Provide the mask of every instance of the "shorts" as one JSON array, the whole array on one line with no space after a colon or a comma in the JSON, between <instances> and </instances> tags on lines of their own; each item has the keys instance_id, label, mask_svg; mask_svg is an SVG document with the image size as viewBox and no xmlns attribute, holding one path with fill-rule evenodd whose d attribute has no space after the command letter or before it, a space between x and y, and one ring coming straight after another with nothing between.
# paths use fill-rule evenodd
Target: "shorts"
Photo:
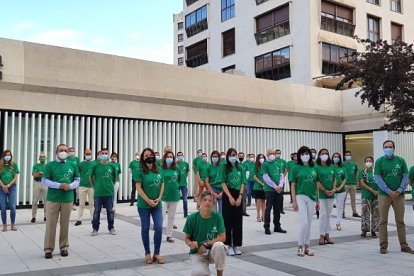
<instances>
[{"instance_id":1,"label":"shorts","mask_svg":"<svg viewBox=\"0 0 414 276\"><path fill-rule=\"evenodd\" d=\"M254 190L253 193L253 198L258 199L266 199L264 191L260 190Z\"/></svg>"}]
</instances>

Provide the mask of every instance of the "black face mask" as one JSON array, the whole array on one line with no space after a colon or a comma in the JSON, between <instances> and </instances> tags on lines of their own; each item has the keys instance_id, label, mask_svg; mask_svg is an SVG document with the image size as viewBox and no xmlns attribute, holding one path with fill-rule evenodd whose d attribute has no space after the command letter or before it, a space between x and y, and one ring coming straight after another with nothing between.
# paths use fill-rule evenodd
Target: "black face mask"
<instances>
[{"instance_id":1,"label":"black face mask","mask_svg":"<svg viewBox=\"0 0 414 276\"><path fill-rule=\"evenodd\" d=\"M245 158L239 157L239 161L242 162L244 159Z\"/></svg>"},{"instance_id":2,"label":"black face mask","mask_svg":"<svg viewBox=\"0 0 414 276\"><path fill-rule=\"evenodd\" d=\"M149 157L144 160L145 162L145 163L149 164L153 164L155 161L156 160L155 157Z\"/></svg>"}]
</instances>

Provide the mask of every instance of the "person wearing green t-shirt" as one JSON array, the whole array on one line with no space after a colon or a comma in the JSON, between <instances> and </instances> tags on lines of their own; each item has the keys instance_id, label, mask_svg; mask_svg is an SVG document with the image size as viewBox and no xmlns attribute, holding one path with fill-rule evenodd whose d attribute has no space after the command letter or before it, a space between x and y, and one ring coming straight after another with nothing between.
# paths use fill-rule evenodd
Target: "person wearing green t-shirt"
<instances>
[{"instance_id":1,"label":"person wearing green t-shirt","mask_svg":"<svg viewBox=\"0 0 414 276\"><path fill-rule=\"evenodd\" d=\"M226 254L226 248L223 242L225 241L226 237L224 222L222 215L212 210L212 207L214 203L214 197L210 191L204 191L200 196L200 210L197 212L190 215L186 221L183 230L185 234L185 243L190 249L190 256L192 271L192 275L211 275L209 264L215 264L218 276L222 276L225 264Z\"/></svg>"},{"instance_id":2,"label":"person wearing green t-shirt","mask_svg":"<svg viewBox=\"0 0 414 276\"><path fill-rule=\"evenodd\" d=\"M366 233L371 231L372 237L377 237L375 232L378 232L379 219L378 198L378 187L374 179L373 166L374 158L369 156L370 157L365 157L365 167L360 170L358 174L358 178L360 185L362 189L361 194L362 203L361 216L361 237L366 237Z\"/></svg>"},{"instance_id":3,"label":"person wearing green t-shirt","mask_svg":"<svg viewBox=\"0 0 414 276\"><path fill-rule=\"evenodd\" d=\"M67 162L68 162L72 164L77 167L80 163L80 159L76 156L76 151L74 147L70 147L68 150L68 155L66 163ZM74 196L74 203L72 208L74 209L72 210L76 210L75 206L77 205L77 193L76 188L73 192Z\"/></svg>"},{"instance_id":4,"label":"person wearing green t-shirt","mask_svg":"<svg viewBox=\"0 0 414 276\"><path fill-rule=\"evenodd\" d=\"M255 170L255 160L256 162L255 154L251 153L247 155L247 160L243 163L246 173L247 182L246 185L246 195L243 196L247 198L245 202L246 206L247 207L251 206L251 200L253 196L253 190L255 182L254 178ZM244 211L246 211L246 208L244 208Z\"/></svg>"},{"instance_id":5,"label":"person wearing green t-shirt","mask_svg":"<svg viewBox=\"0 0 414 276\"><path fill-rule=\"evenodd\" d=\"M56 229L58 220L60 220L60 232L59 243L60 253L62 257L68 256L69 241L68 237L69 221L73 205L73 191L79 186L80 176L79 171L77 166L70 162L67 162L68 152L68 147L64 144L59 144L56 149L56 156L57 160L48 163L45 168L42 178L42 184L48 187L47 197L46 202L47 206L46 221L46 226L44 246L45 258L51 260L55 245Z\"/></svg>"},{"instance_id":6,"label":"person wearing green t-shirt","mask_svg":"<svg viewBox=\"0 0 414 276\"><path fill-rule=\"evenodd\" d=\"M114 186L113 208L113 212L115 216L116 210L118 196L117 195L119 190L120 184L120 176L122 172L121 171L121 166L119 162L119 156L117 153L113 152L110 157L111 161L111 162L114 166L116 170L115 172L116 174L116 180Z\"/></svg>"},{"instance_id":7,"label":"person wearing green t-shirt","mask_svg":"<svg viewBox=\"0 0 414 276\"><path fill-rule=\"evenodd\" d=\"M40 153L39 156L39 163L35 164L32 169L33 183L33 191L32 212L32 216L31 223L35 223L36 222L36 218L39 200L40 200L40 198L43 203L44 211L44 222L46 219L46 199L47 189L43 184L42 186L41 180L43 173L45 169L46 163L47 158L45 153Z\"/></svg>"},{"instance_id":8,"label":"person wearing green t-shirt","mask_svg":"<svg viewBox=\"0 0 414 276\"><path fill-rule=\"evenodd\" d=\"M291 160L287 162L286 167L287 165L288 175L292 170L292 169L297 163L297 154L296 152L291 154L290 156ZM290 203L292 203L292 199L291 186L291 182L289 181L290 198Z\"/></svg>"},{"instance_id":9,"label":"person wearing green t-shirt","mask_svg":"<svg viewBox=\"0 0 414 276\"><path fill-rule=\"evenodd\" d=\"M164 184L164 191L161 199L163 207L163 216L167 215L167 225L166 230L167 242L174 243L174 239L172 237L172 233L176 211L180 197L179 187L180 175L180 171L178 170L175 158L174 153L170 151L166 151L162 159L162 167L161 172L162 176L162 180Z\"/></svg>"},{"instance_id":10,"label":"person wearing green t-shirt","mask_svg":"<svg viewBox=\"0 0 414 276\"><path fill-rule=\"evenodd\" d=\"M281 154L282 154L280 149L276 149L275 152L275 162L278 164L281 175L281 179L283 176L283 181L286 181L286 179L285 179L288 172L287 163L284 159L281 158ZM284 201L284 191L285 185L283 185L282 193L281 194L282 196L280 202L280 212L281 214L285 214L283 205Z\"/></svg>"},{"instance_id":11,"label":"person wearing green t-shirt","mask_svg":"<svg viewBox=\"0 0 414 276\"><path fill-rule=\"evenodd\" d=\"M100 222L100 214L103 206L105 206L107 215L108 230L111 235L117 235L114 226L114 219L113 204L115 191L114 188L115 183L117 180L117 169L114 162L109 162L109 152L107 148L105 148L100 151L100 161L93 166L90 176L90 181L92 186L94 190L94 211L92 223L92 229L91 236L95 236L98 235L99 228Z\"/></svg>"},{"instance_id":12,"label":"person wearing green t-shirt","mask_svg":"<svg viewBox=\"0 0 414 276\"><path fill-rule=\"evenodd\" d=\"M357 163L353 162L352 159L352 155L350 151L346 151L345 153L343 165L344 169L345 169L347 181L346 184L346 193L344 201L346 201L347 196L348 194L350 195L352 211L353 212L352 216L355 217L360 217L356 210L356 198L357 180L358 168ZM345 217L345 207L344 210L343 217Z\"/></svg>"},{"instance_id":13,"label":"person wearing green t-shirt","mask_svg":"<svg viewBox=\"0 0 414 276\"><path fill-rule=\"evenodd\" d=\"M165 261L160 255L160 251L162 235L163 215L161 201L164 189L164 184L162 181L162 175L157 165L154 151L149 148L145 148L141 154L140 168L135 175L136 188L138 193L138 199L137 208L141 223L141 236L145 251L145 263L150 264L154 262L161 264L165 263ZM154 224L153 228L154 232L154 255L151 256L149 236L150 224L150 220L151 216Z\"/></svg>"},{"instance_id":14,"label":"person wearing green t-shirt","mask_svg":"<svg viewBox=\"0 0 414 276\"><path fill-rule=\"evenodd\" d=\"M94 190L91 184L90 179L91 173L93 168L96 163L92 158L92 149L84 149L84 161L81 162L78 167L80 175L80 184L78 189L79 199L78 219L75 223L75 226L78 226L82 224L83 214L86 204L86 199L88 200L89 206L89 211L91 219L93 218L94 210Z\"/></svg>"},{"instance_id":15,"label":"person wearing green t-shirt","mask_svg":"<svg viewBox=\"0 0 414 276\"><path fill-rule=\"evenodd\" d=\"M137 152L135 154L135 159L130 162L128 167L130 171L131 175L131 183L132 187L130 197L130 206L133 206L136 200L136 186L132 176L137 169L139 168L140 154L141 153Z\"/></svg>"},{"instance_id":16,"label":"person wearing green t-shirt","mask_svg":"<svg viewBox=\"0 0 414 276\"><path fill-rule=\"evenodd\" d=\"M184 153L182 151L178 151L180 152L177 152L177 167L180 173L179 190L180 190L181 196L183 203L183 209L184 217L188 217L188 202L187 198L188 194L188 184L187 180L189 171L189 164L185 161L184 157Z\"/></svg>"},{"instance_id":17,"label":"person wearing green t-shirt","mask_svg":"<svg viewBox=\"0 0 414 276\"><path fill-rule=\"evenodd\" d=\"M297 151L297 165L293 167L291 172L289 174L289 179L292 183L292 206L294 211L298 211L299 219L299 229L298 250L297 255L302 257L305 255L312 256L315 254L309 249L310 239L310 235L312 220L315 208L319 210L319 203L317 189L317 183L318 175L313 163L311 150L308 147L304 146Z\"/></svg>"},{"instance_id":18,"label":"person wearing green t-shirt","mask_svg":"<svg viewBox=\"0 0 414 276\"><path fill-rule=\"evenodd\" d=\"M374 170L375 180L379 188L378 202L380 219L379 226L380 254L386 254L388 245L388 232L387 228L389 208L393 207L399 242L401 247L401 251L407 253L414 253L414 252L408 245L406 241L406 232L404 220L405 205L404 204L405 199L404 194L408 184L408 170L406 162L402 157L395 155L395 143L391 140L386 140L383 144L384 155L376 160Z\"/></svg>"},{"instance_id":19,"label":"person wearing green t-shirt","mask_svg":"<svg viewBox=\"0 0 414 276\"><path fill-rule=\"evenodd\" d=\"M221 171L221 167L219 163L219 158L220 154L219 152L215 150L210 154L211 166L210 164L208 175L206 179L206 186L208 190L212 193L214 200L213 211L218 211L221 215L222 213L222 203L223 191L221 181L221 174L220 176Z\"/></svg>"},{"instance_id":20,"label":"person wearing green t-shirt","mask_svg":"<svg viewBox=\"0 0 414 276\"><path fill-rule=\"evenodd\" d=\"M336 181L335 201L336 203L336 229L341 232L342 228L341 224L342 222L342 217L344 210L344 206L346 194L346 174L345 170L343 166L341 155L341 154L337 152L332 155L332 159L334 166Z\"/></svg>"},{"instance_id":21,"label":"person wearing green t-shirt","mask_svg":"<svg viewBox=\"0 0 414 276\"><path fill-rule=\"evenodd\" d=\"M245 174L246 179L245 192L243 193L242 204L243 212L243 216L249 216L246 211L247 207L247 201L246 203L247 197L246 199L247 189L247 180L249 172L246 171L246 166L244 162L245 156L246 155L242 152L239 152L238 155L238 160L241 166L244 168L246 175Z\"/></svg>"},{"instance_id":22,"label":"person wearing green t-shirt","mask_svg":"<svg viewBox=\"0 0 414 276\"><path fill-rule=\"evenodd\" d=\"M321 149L318 154L317 161L316 159L317 166L315 167L318 175L317 182L319 196L320 206L319 212L320 210L319 230L320 234L319 245L329 244L333 244L332 240L330 239L329 232L331 229L331 223L330 223L333 206L334 198L334 194L336 190L336 181L335 170L333 166L327 149Z\"/></svg>"},{"instance_id":23,"label":"person wearing green t-shirt","mask_svg":"<svg viewBox=\"0 0 414 276\"><path fill-rule=\"evenodd\" d=\"M206 179L208 175L209 169L211 165L208 161L208 158L206 153L202 153L201 158L201 162L198 162L197 169L196 167L197 173L197 178L198 188L197 199L201 194L206 188ZM199 207L199 203L197 201L197 208Z\"/></svg>"},{"instance_id":24,"label":"person wearing green t-shirt","mask_svg":"<svg viewBox=\"0 0 414 276\"><path fill-rule=\"evenodd\" d=\"M265 155L263 154L258 154L256 158L255 166L254 179L255 181L253 189L253 197L255 198L255 202L257 215L257 221L260 222L264 221L265 207L265 203L266 197L264 191L265 182L262 176L266 173L263 170L263 164L265 163L266 159Z\"/></svg>"},{"instance_id":25,"label":"person wearing green t-shirt","mask_svg":"<svg viewBox=\"0 0 414 276\"><path fill-rule=\"evenodd\" d=\"M243 223L243 217L242 200L244 188L246 182L244 169L238 161L237 152L234 148L229 148L226 154L227 164L220 167L222 168L221 173L220 172L223 191L223 204L222 208L224 221L226 230L226 237L225 244L229 247L227 253L231 256L243 254L242 253L239 247L242 247Z\"/></svg>"},{"instance_id":26,"label":"person wearing green t-shirt","mask_svg":"<svg viewBox=\"0 0 414 276\"><path fill-rule=\"evenodd\" d=\"M219 164L221 165L225 165L227 163L226 158L226 154L225 152L221 152L220 155L220 159Z\"/></svg>"},{"instance_id":27,"label":"person wearing green t-shirt","mask_svg":"<svg viewBox=\"0 0 414 276\"><path fill-rule=\"evenodd\" d=\"M202 153L203 153L202 149L198 149L196 153L196 157L192 160L192 170L194 175L192 187L192 195L195 203L196 202L197 202L198 187L199 187L197 172L199 164L202 162Z\"/></svg>"},{"instance_id":28,"label":"person wearing green t-shirt","mask_svg":"<svg viewBox=\"0 0 414 276\"><path fill-rule=\"evenodd\" d=\"M409 172L409 184L411 187L412 202L413 200L414 202L414 166L411 166ZM413 206L413 211L414 209L414 204Z\"/></svg>"},{"instance_id":29,"label":"person wearing green t-shirt","mask_svg":"<svg viewBox=\"0 0 414 276\"><path fill-rule=\"evenodd\" d=\"M15 227L16 211L16 206L17 196L16 185L19 173L19 169L17 163L13 162L13 158L12 154L10 150L5 150L2 154L0 160L0 187L1 185L0 194L0 199L1 217L3 225L3 232L7 231L7 208L6 206L8 201L10 210L11 230L13 231L17 231L17 228Z\"/></svg>"}]
</instances>

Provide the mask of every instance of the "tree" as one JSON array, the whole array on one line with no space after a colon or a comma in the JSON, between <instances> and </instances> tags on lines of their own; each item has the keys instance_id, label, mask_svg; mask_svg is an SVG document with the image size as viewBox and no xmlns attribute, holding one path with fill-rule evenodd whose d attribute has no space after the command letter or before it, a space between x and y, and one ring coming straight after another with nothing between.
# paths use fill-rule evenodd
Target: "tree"
<instances>
[{"instance_id":1,"label":"tree","mask_svg":"<svg viewBox=\"0 0 414 276\"><path fill-rule=\"evenodd\" d=\"M380 40L377 42L356 38L358 42L365 46L365 52L357 52L348 57L348 62L341 63L339 70L344 77L338 84L336 89L340 89L347 85L349 87L355 82L362 88L354 95L361 98L362 103L367 103L378 111L385 104L387 115L387 123L381 128L398 132L407 131L414 131L414 58L413 45L397 40L391 44L386 41Z\"/></svg>"}]
</instances>

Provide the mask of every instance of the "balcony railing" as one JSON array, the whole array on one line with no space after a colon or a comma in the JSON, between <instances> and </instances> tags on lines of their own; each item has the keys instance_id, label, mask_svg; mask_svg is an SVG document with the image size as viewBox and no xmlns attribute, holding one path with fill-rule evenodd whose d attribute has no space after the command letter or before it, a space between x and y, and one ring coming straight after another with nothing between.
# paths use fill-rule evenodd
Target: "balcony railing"
<instances>
[{"instance_id":1,"label":"balcony railing","mask_svg":"<svg viewBox=\"0 0 414 276\"><path fill-rule=\"evenodd\" d=\"M188 6L189 6L194 3L198 1L199 0L186 0L187 7Z\"/></svg>"},{"instance_id":2,"label":"balcony railing","mask_svg":"<svg viewBox=\"0 0 414 276\"><path fill-rule=\"evenodd\" d=\"M289 20L288 20L271 27L267 29L261 31L257 33L255 33L255 38L258 45L262 44L286 35L290 34L290 27Z\"/></svg>"},{"instance_id":3,"label":"balcony railing","mask_svg":"<svg viewBox=\"0 0 414 276\"><path fill-rule=\"evenodd\" d=\"M259 5L263 3L269 1L267 0L256 0L256 4Z\"/></svg>"},{"instance_id":4,"label":"balcony railing","mask_svg":"<svg viewBox=\"0 0 414 276\"><path fill-rule=\"evenodd\" d=\"M186 60L186 64L188 68L189 67L194 68L208 63L208 57L207 53L205 53L200 55L199 55L192 58Z\"/></svg>"},{"instance_id":5,"label":"balcony railing","mask_svg":"<svg viewBox=\"0 0 414 276\"><path fill-rule=\"evenodd\" d=\"M207 19L202 20L192 25L187 28L186 27L186 31L187 37L190 37L207 29L208 29L208 26Z\"/></svg>"},{"instance_id":6,"label":"balcony railing","mask_svg":"<svg viewBox=\"0 0 414 276\"><path fill-rule=\"evenodd\" d=\"M331 32L337 33L343 35L352 37L354 34L355 29L355 25L337 20L329 17L321 16L321 29L324 30Z\"/></svg>"}]
</instances>

